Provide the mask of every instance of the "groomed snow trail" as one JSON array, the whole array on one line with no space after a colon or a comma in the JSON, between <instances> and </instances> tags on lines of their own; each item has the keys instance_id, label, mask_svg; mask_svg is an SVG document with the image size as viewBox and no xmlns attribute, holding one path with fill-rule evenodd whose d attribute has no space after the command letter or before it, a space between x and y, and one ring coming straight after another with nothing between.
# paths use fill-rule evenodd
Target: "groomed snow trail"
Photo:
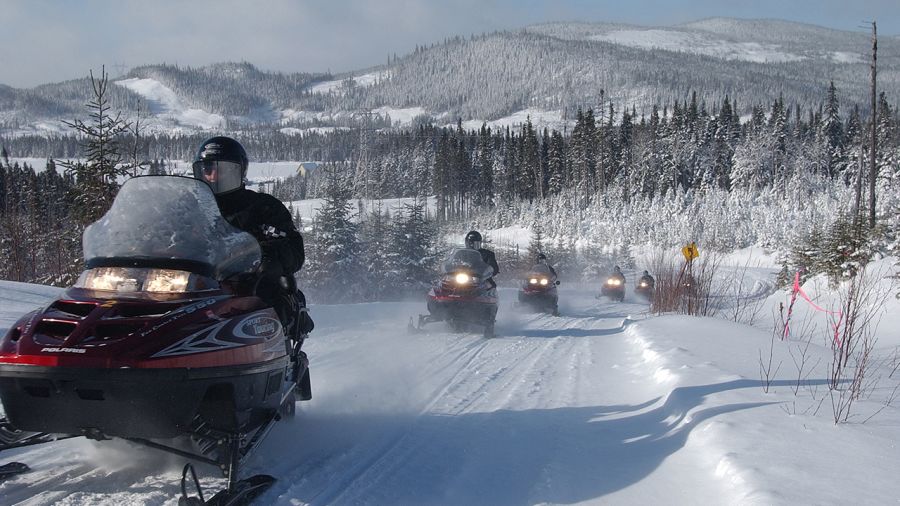
<instances>
[{"instance_id":1,"label":"groomed snow trail","mask_svg":"<svg viewBox=\"0 0 900 506\"><path fill-rule=\"evenodd\" d=\"M740 497L725 480L716 479L716 463L686 441L694 427L683 401L669 403L670 377L647 348L624 331L631 320L644 318L646 304L597 301L592 293L562 290L562 317L519 313L511 306L516 292L503 290L497 338L487 339L476 333L453 334L443 324L432 324L425 333L409 334L406 329L408 318L424 311L424 303L380 303L313 307L317 328L305 347L310 357L314 400L299 404L297 418L278 425L247 465L246 474L266 472L279 478L274 487L259 500L259 504L486 504L730 504ZM176 504L182 459L118 441L97 443L76 439L0 455L3 462L15 459L29 463L35 471L0 484L0 504ZM222 486L214 469L198 465L204 486Z\"/></svg>"},{"instance_id":2,"label":"groomed snow trail","mask_svg":"<svg viewBox=\"0 0 900 506\"><path fill-rule=\"evenodd\" d=\"M691 426L683 423L683 414L670 412L665 403L668 387L656 380L658 366L647 358L646 350L624 333L629 314L639 317L646 305L598 302L587 292L563 292L566 302L561 318L516 313L509 303L502 308L497 338L488 340L474 334L453 334L437 323L426 334L408 335L398 328L411 315L423 309L418 305L362 305L356 309L366 316L358 327L328 328L309 345L309 352L328 368L316 376L317 399L305 406L295 433L316 433L316 443L299 451L308 452L302 466L288 471L272 493L277 504L517 504L593 502L635 504L662 496L670 503L722 502L730 496L701 456L685 450L669 463L669 457L683 448ZM690 466L698 482L666 481L683 472L654 474L663 465ZM333 379L344 394L333 395L340 405L328 401ZM345 312L346 308L319 308L324 318L329 310ZM514 299L514 291L501 294L506 301ZM321 376L338 371L340 379ZM274 459L296 460L269 453Z\"/></svg>"}]
</instances>

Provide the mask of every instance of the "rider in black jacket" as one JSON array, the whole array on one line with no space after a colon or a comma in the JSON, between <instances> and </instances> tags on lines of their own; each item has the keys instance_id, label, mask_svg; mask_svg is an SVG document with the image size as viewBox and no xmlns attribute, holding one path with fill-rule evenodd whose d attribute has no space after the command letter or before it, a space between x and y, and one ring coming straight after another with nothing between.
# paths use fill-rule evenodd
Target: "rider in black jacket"
<instances>
[{"instance_id":1,"label":"rider in black jacket","mask_svg":"<svg viewBox=\"0 0 900 506\"><path fill-rule=\"evenodd\" d=\"M229 137L219 136L208 139L200 147L192 164L194 177L208 183L213 191L223 217L232 225L254 236L260 243L262 258L259 278L256 282L256 294L268 303L272 304L286 328L286 332L299 330L302 335L312 330L312 322L304 312L297 328L292 329L294 317L300 309L305 307L305 298L297 288L293 275L301 268L305 260L303 239L295 227L290 213L280 201L271 195L253 192L244 186L248 165L246 152L239 142Z\"/></svg>"},{"instance_id":2,"label":"rider in black jacket","mask_svg":"<svg viewBox=\"0 0 900 506\"><path fill-rule=\"evenodd\" d=\"M538 253L535 259L535 265L541 265L546 266L554 277L557 277L557 273L554 268L550 264L545 254L543 253Z\"/></svg>"},{"instance_id":3,"label":"rider in black jacket","mask_svg":"<svg viewBox=\"0 0 900 506\"><path fill-rule=\"evenodd\" d=\"M493 275L489 280L495 288L496 284L493 279L500 271L495 254L490 250L481 247L483 239L481 234L476 231L470 231L465 237L465 244L467 248L478 250L485 263L493 269Z\"/></svg>"}]
</instances>

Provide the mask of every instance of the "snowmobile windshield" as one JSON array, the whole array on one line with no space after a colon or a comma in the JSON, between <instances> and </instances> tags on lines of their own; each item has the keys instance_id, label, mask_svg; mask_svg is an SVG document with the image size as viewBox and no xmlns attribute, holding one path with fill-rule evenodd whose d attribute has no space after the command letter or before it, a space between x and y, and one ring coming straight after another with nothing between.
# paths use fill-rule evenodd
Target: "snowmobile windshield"
<instances>
[{"instance_id":1,"label":"snowmobile windshield","mask_svg":"<svg viewBox=\"0 0 900 506\"><path fill-rule=\"evenodd\" d=\"M548 265L541 264L536 264L531 267L529 276L541 276L550 278L554 277Z\"/></svg>"},{"instance_id":2,"label":"snowmobile windshield","mask_svg":"<svg viewBox=\"0 0 900 506\"><path fill-rule=\"evenodd\" d=\"M493 270L482 258L479 251L472 249L457 249L451 253L449 257L444 262L442 266L442 274L451 274L458 271L466 271L480 276L485 279L492 276Z\"/></svg>"},{"instance_id":3,"label":"snowmobile windshield","mask_svg":"<svg viewBox=\"0 0 900 506\"><path fill-rule=\"evenodd\" d=\"M260 263L261 253L258 241L251 235L232 226L222 217L212 191L206 183L192 178L173 176L142 176L127 180L120 189L109 211L99 220L88 227L83 234L83 250L87 268L106 267L149 267L186 270L221 280L235 274L253 271Z\"/></svg>"}]
</instances>

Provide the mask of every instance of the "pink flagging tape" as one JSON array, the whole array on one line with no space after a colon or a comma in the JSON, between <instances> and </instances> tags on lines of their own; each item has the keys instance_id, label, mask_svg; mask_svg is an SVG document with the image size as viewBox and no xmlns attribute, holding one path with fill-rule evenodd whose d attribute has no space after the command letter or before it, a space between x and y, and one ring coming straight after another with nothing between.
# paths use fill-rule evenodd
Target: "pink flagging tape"
<instances>
[{"instance_id":1,"label":"pink flagging tape","mask_svg":"<svg viewBox=\"0 0 900 506\"><path fill-rule=\"evenodd\" d=\"M798 295L808 302L815 310L831 315L837 316L837 321L832 324L834 331L834 342L841 346L840 331L840 326L843 320L843 315L842 311L832 311L824 309L811 300L811 298L804 292L800 286L800 274L798 270L795 276L792 292L791 302L788 311L788 315L785 323L785 327L783 339L788 337L789 333L789 323L792 313L793 306Z\"/></svg>"}]
</instances>

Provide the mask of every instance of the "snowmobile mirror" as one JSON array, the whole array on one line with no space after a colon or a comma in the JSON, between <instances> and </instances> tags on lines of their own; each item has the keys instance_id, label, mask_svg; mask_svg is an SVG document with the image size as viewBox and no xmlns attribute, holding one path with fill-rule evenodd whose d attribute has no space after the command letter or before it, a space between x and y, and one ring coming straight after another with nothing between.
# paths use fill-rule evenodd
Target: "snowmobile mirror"
<instances>
[{"instance_id":1,"label":"snowmobile mirror","mask_svg":"<svg viewBox=\"0 0 900 506\"><path fill-rule=\"evenodd\" d=\"M560 285L560 281L558 279L555 283L556 285Z\"/></svg>"}]
</instances>

